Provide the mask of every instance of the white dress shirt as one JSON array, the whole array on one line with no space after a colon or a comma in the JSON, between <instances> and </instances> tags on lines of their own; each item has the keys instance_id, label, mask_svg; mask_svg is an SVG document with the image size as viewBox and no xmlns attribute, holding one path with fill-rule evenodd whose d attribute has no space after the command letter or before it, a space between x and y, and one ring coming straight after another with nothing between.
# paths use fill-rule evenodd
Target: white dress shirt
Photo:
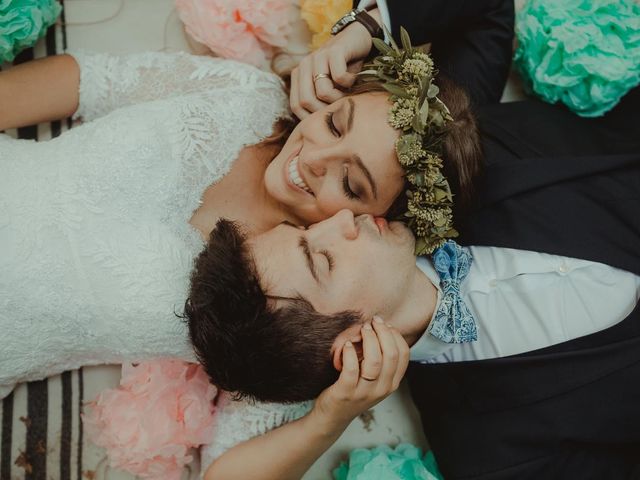
<instances>
[{"instance_id":1,"label":"white dress shirt","mask_svg":"<svg viewBox=\"0 0 640 480\"><path fill-rule=\"evenodd\" d=\"M478 328L478 341L460 344L449 344L439 340L427 332L411 347L411 359L428 363L451 362L495 358L527 352L570 340L608 328L623 320L634 308L640 297L640 276L599 263L535 252L495 247L469 247L473 260L469 273L461 285L461 294L475 318ZM438 289L438 306L441 295L438 276L429 258L421 256L417 261L418 266Z\"/></svg>"}]
</instances>

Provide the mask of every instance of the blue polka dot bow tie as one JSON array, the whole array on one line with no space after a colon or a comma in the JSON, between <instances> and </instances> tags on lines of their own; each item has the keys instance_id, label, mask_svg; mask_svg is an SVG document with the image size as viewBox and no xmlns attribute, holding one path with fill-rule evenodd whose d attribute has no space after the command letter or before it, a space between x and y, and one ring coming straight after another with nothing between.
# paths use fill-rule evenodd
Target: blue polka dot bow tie
<instances>
[{"instance_id":1,"label":"blue polka dot bow tie","mask_svg":"<svg viewBox=\"0 0 640 480\"><path fill-rule=\"evenodd\" d=\"M460 285L469 272L472 261L472 256L468 250L463 248L453 241L449 239L444 245L434 251L432 257L434 266L440 278L440 284L442 292L441 302L429 326L428 330L431 335L447 343L464 343L477 340L477 327L475 319L461 296Z\"/></svg>"}]
</instances>

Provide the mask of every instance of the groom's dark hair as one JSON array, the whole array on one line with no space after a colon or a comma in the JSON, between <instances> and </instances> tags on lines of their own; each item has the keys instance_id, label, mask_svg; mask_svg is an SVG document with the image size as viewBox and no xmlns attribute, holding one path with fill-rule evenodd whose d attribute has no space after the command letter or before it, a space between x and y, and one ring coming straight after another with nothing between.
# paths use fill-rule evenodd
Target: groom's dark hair
<instances>
[{"instance_id":1,"label":"groom's dark hair","mask_svg":"<svg viewBox=\"0 0 640 480\"><path fill-rule=\"evenodd\" d=\"M197 257L191 276L191 286L184 313L188 325L191 342L198 358L213 383L224 390L234 392L238 398L246 397L261 401L290 402L312 399L338 379L338 372L334 369L331 354L331 347L337 335L354 323L361 320L360 314L348 311L332 315L319 314L305 298L284 299L283 306L275 307L275 303L264 291L244 235L238 225L222 218L212 232L207 246Z\"/></svg>"}]
</instances>

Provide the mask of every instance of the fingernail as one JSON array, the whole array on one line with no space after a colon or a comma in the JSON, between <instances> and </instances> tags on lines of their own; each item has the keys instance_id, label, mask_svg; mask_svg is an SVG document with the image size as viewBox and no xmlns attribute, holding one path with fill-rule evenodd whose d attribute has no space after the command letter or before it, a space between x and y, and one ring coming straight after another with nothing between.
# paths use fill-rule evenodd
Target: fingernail
<instances>
[{"instance_id":1,"label":"fingernail","mask_svg":"<svg viewBox=\"0 0 640 480\"><path fill-rule=\"evenodd\" d=\"M389 323L388 323L385 325L389 328L393 328L393 326Z\"/></svg>"},{"instance_id":2,"label":"fingernail","mask_svg":"<svg viewBox=\"0 0 640 480\"><path fill-rule=\"evenodd\" d=\"M345 341L345 347L353 347L353 345L351 341L347 341L346 343Z\"/></svg>"},{"instance_id":3,"label":"fingernail","mask_svg":"<svg viewBox=\"0 0 640 480\"><path fill-rule=\"evenodd\" d=\"M370 323L366 323L362 328L365 330L372 330L372 327Z\"/></svg>"},{"instance_id":4,"label":"fingernail","mask_svg":"<svg viewBox=\"0 0 640 480\"><path fill-rule=\"evenodd\" d=\"M380 317L376 315L373 318L373 320L377 323L381 324L384 323L383 319Z\"/></svg>"}]
</instances>

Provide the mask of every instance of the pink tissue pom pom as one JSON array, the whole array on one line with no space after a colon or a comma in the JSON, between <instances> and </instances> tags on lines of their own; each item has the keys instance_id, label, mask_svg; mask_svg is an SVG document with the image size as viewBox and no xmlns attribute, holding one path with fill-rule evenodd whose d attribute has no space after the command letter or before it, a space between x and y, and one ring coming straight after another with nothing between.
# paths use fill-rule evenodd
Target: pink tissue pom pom
<instances>
[{"instance_id":1,"label":"pink tissue pom pom","mask_svg":"<svg viewBox=\"0 0 640 480\"><path fill-rule=\"evenodd\" d=\"M176 360L163 359L136 364L123 365L120 386L100 393L95 400L85 405L84 424L89 438L96 444L106 449L111 466L122 469L144 478L170 480L179 480L184 466L193 460L188 450L208 442L212 439L214 406L213 401L217 393L216 387L211 384L206 374L199 365Z\"/></svg>"},{"instance_id":2,"label":"pink tissue pom pom","mask_svg":"<svg viewBox=\"0 0 640 480\"><path fill-rule=\"evenodd\" d=\"M287 45L287 37L291 31L295 11L292 0L176 0L176 5L180 18L185 25L187 33L194 39L210 48L216 54L225 58L231 58L262 67L268 66L267 60L271 58L276 47L281 48Z\"/></svg>"}]
</instances>

